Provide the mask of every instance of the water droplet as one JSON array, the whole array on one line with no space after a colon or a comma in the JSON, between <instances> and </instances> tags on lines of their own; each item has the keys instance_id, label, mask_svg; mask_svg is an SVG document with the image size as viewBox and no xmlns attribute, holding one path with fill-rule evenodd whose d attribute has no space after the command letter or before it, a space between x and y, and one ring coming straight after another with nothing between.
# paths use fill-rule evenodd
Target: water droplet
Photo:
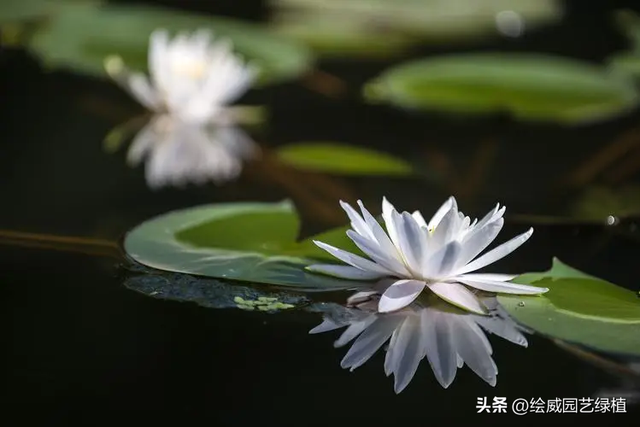
<instances>
[{"instance_id":1,"label":"water droplet","mask_svg":"<svg viewBox=\"0 0 640 427\"><path fill-rule=\"evenodd\" d=\"M496 22L496 26L499 32L506 36L511 37L517 37L521 36L524 32L525 27L524 22L521 16L517 13L513 11L509 10L505 10L498 13L495 18Z\"/></svg>"}]
</instances>

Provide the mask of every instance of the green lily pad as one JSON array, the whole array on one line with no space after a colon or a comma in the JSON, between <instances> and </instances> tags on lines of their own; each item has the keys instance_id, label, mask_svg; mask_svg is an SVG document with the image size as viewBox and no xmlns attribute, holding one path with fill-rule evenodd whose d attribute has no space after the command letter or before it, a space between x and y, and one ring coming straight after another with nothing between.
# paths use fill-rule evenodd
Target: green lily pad
<instances>
[{"instance_id":1,"label":"green lily pad","mask_svg":"<svg viewBox=\"0 0 640 427\"><path fill-rule=\"evenodd\" d=\"M549 288L548 292L541 296L528 297L509 295L499 295L498 300L501 306L520 323L542 334L583 345L602 351L636 355L640 354L640 298L633 292L577 270L554 258L552 268L546 272L525 274L513 280L517 283L528 284Z\"/></svg>"},{"instance_id":2,"label":"green lily pad","mask_svg":"<svg viewBox=\"0 0 640 427\"><path fill-rule=\"evenodd\" d=\"M270 83L296 77L309 69L313 58L310 50L303 45L264 30L257 25L228 18L193 14L151 6L99 5L74 4L61 7L48 23L35 33L29 44L30 49L51 67L61 67L98 76L106 76L103 64L106 57L113 55L120 55L128 67L140 71L146 71L149 36L154 29L163 28L175 34L180 31L191 31L203 28L210 29L217 36L230 38L238 52L246 58L255 62L261 69L260 81Z\"/></svg>"},{"instance_id":3,"label":"green lily pad","mask_svg":"<svg viewBox=\"0 0 640 427\"><path fill-rule=\"evenodd\" d=\"M411 47L420 42L418 38L391 31L378 31L352 19L340 19L332 16L324 19L314 14L293 19L288 19L270 24L270 28L276 33L299 41L310 47L316 52L326 57L336 57L340 56L376 58L385 58L397 56L407 52Z\"/></svg>"},{"instance_id":4,"label":"green lily pad","mask_svg":"<svg viewBox=\"0 0 640 427\"><path fill-rule=\"evenodd\" d=\"M614 55L607 60L608 66L612 71L618 72L625 73L632 76L636 78L640 77L640 52L634 52L625 52L618 54Z\"/></svg>"},{"instance_id":5,"label":"green lily pad","mask_svg":"<svg viewBox=\"0 0 640 427\"><path fill-rule=\"evenodd\" d=\"M497 34L501 25L508 21L528 29L540 24L556 21L563 16L562 6L555 0L523 0L516 2L505 0L485 0L480 3L473 0L396 0L392 2L385 0L271 0L276 12L274 16L275 27L287 30L293 35L310 42L323 51L333 53L347 48L356 53L374 53L373 47L368 45L367 36L376 44L385 50L391 43L384 41L384 37L397 41L401 39L436 43L457 41Z\"/></svg>"},{"instance_id":6,"label":"green lily pad","mask_svg":"<svg viewBox=\"0 0 640 427\"><path fill-rule=\"evenodd\" d=\"M607 68L571 59L538 54L508 53L489 53L448 55L405 63L392 68L365 85L364 92L366 98L373 102L384 102L410 109L419 109L466 114L489 114L505 112L520 120L545 121L573 124L607 119L631 110L638 104L638 93L632 79L622 73L610 73Z\"/></svg>"},{"instance_id":7,"label":"green lily pad","mask_svg":"<svg viewBox=\"0 0 640 427\"><path fill-rule=\"evenodd\" d=\"M55 2L51 0L5 0L0 3L0 25L18 23L29 20L41 18L51 12L54 6Z\"/></svg>"},{"instance_id":8,"label":"green lily pad","mask_svg":"<svg viewBox=\"0 0 640 427\"><path fill-rule=\"evenodd\" d=\"M499 296L498 299L501 306L519 322L543 335L582 345L599 351L629 355L640 355L640 323L617 323L591 319L572 315L558 310L546 297L533 297L519 298L515 296Z\"/></svg>"},{"instance_id":9,"label":"green lily pad","mask_svg":"<svg viewBox=\"0 0 640 427\"><path fill-rule=\"evenodd\" d=\"M346 175L378 175L405 176L414 174L412 166L403 160L388 154L366 148L331 142L305 142L282 147L276 150L277 157L283 162L300 169Z\"/></svg>"},{"instance_id":10,"label":"green lily pad","mask_svg":"<svg viewBox=\"0 0 640 427\"><path fill-rule=\"evenodd\" d=\"M555 257L552 260L552 265L549 270L542 272L534 272L522 274L512 281L522 284L532 284L535 282L545 279L598 279L595 277L587 274L567 265Z\"/></svg>"},{"instance_id":11,"label":"green lily pad","mask_svg":"<svg viewBox=\"0 0 640 427\"><path fill-rule=\"evenodd\" d=\"M210 277L284 286L292 286L304 291L316 291L358 288L364 284L304 272L304 267L314 263L325 262L335 263L335 258L312 244L312 239L320 238L325 242L356 253L361 253L345 233L346 227L325 232L319 236L296 242L300 223L298 216L292 203L288 201L277 203L234 203L205 205L176 211L156 217L141 224L125 235L124 248L129 257L141 264L155 269Z\"/></svg>"},{"instance_id":12,"label":"green lily pad","mask_svg":"<svg viewBox=\"0 0 640 427\"><path fill-rule=\"evenodd\" d=\"M184 274L160 272L144 268L137 274L126 277L123 283L125 287L153 298L186 302L194 302L203 307L219 309L236 308L252 311L261 311L269 313L273 313L288 309L307 306L310 301L304 295L292 294L285 292L273 292L263 289L233 284L210 278L199 278Z\"/></svg>"}]
</instances>

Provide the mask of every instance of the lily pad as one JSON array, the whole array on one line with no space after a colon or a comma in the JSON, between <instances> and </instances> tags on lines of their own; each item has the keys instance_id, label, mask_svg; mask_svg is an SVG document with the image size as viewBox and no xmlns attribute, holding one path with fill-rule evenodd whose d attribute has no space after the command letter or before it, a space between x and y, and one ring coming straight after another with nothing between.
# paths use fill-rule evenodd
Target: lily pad
<instances>
[{"instance_id":1,"label":"lily pad","mask_svg":"<svg viewBox=\"0 0 640 427\"><path fill-rule=\"evenodd\" d=\"M286 200L279 203L234 203L205 205L176 211L156 217L141 224L126 235L123 247L130 258L143 265L160 270L226 279L283 286L291 286L303 291L319 291L360 288L364 284L304 272L304 267L319 261L336 262L331 256L314 245L311 238L297 242L300 221L292 203ZM358 249L345 234L346 227L322 233L322 241L358 253Z\"/></svg>"},{"instance_id":2,"label":"lily pad","mask_svg":"<svg viewBox=\"0 0 640 427\"><path fill-rule=\"evenodd\" d=\"M522 284L530 284L545 279L597 279L596 277L580 271L562 262L558 258L554 257L552 260L552 265L549 270L542 272L533 272L520 275L513 281Z\"/></svg>"},{"instance_id":3,"label":"lily pad","mask_svg":"<svg viewBox=\"0 0 640 427\"><path fill-rule=\"evenodd\" d=\"M279 148L276 153L278 158L283 162L300 169L346 175L379 175L404 176L413 174L413 167L403 160L382 152L367 148L331 142L306 142L286 146Z\"/></svg>"},{"instance_id":4,"label":"lily pad","mask_svg":"<svg viewBox=\"0 0 640 427\"><path fill-rule=\"evenodd\" d=\"M5 0L0 3L0 25L18 23L29 20L41 18L51 12L55 4L55 2L51 0Z\"/></svg>"},{"instance_id":5,"label":"lily pad","mask_svg":"<svg viewBox=\"0 0 640 427\"><path fill-rule=\"evenodd\" d=\"M607 119L631 110L638 104L638 93L632 79L625 74L609 72L606 67L570 59L539 54L505 53L486 52L482 53L447 55L402 64L392 68L365 85L364 92L366 98L373 102L385 102L405 108L429 110L460 114L489 114L505 112L520 120L545 121L573 124Z\"/></svg>"},{"instance_id":6,"label":"lily pad","mask_svg":"<svg viewBox=\"0 0 640 427\"><path fill-rule=\"evenodd\" d=\"M572 268L555 258L552 267L549 271L538 273L529 273L516 278L514 282L550 288L548 292L542 296L527 297L508 295L499 295L498 300L501 306L519 322L539 333L589 347L601 351L624 354L640 355L640 298L633 292Z\"/></svg>"},{"instance_id":7,"label":"lily pad","mask_svg":"<svg viewBox=\"0 0 640 427\"><path fill-rule=\"evenodd\" d=\"M608 64L609 68L616 72L626 73L636 78L640 77L640 52L630 52L618 54L613 56L608 59Z\"/></svg>"},{"instance_id":8,"label":"lily pad","mask_svg":"<svg viewBox=\"0 0 640 427\"><path fill-rule=\"evenodd\" d=\"M275 33L303 42L319 54L328 57L348 56L352 57L385 58L397 56L407 52L412 47L421 41L415 37L406 35L391 31L379 31L355 20L344 17L341 19L333 16L325 17L310 14L292 19L285 19L269 25Z\"/></svg>"},{"instance_id":9,"label":"lily pad","mask_svg":"<svg viewBox=\"0 0 640 427\"><path fill-rule=\"evenodd\" d=\"M199 278L183 274L171 273L159 273L152 270L140 271L147 274L138 274L127 277L124 282L124 286L132 290L157 299L171 300L183 302L194 302L204 307L217 309L236 308L251 311L259 311L272 313L305 306L309 304L309 300L305 296L281 292L273 292L256 288L227 283L214 279Z\"/></svg>"},{"instance_id":10,"label":"lily pad","mask_svg":"<svg viewBox=\"0 0 640 427\"><path fill-rule=\"evenodd\" d=\"M562 7L557 0L523 0L516 2L505 0L485 0L481 2L470 0L397 0L392 2L385 0L272 0L271 3L275 10L273 27L278 31L283 32L306 42L324 54L348 53L378 56L391 53L392 45L401 49L417 42L447 43L475 39L487 35L495 35L506 26L530 28L540 24L559 20L563 14Z\"/></svg>"},{"instance_id":11,"label":"lily pad","mask_svg":"<svg viewBox=\"0 0 640 427\"><path fill-rule=\"evenodd\" d=\"M29 44L30 49L51 67L62 67L91 75L106 76L103 65L105 57L119 54L130 68L140 71L146 71L149 36L154 29L163 28L175 34L180 31L191 31L203 28L209 29L217 36L230 38L239 53L259 66L261 83L279 81L296 77L309 69L313 58L310 50L303 45L264 30L257 25L228 18L194 14L152 6L98 5L74 4L61 7L48 23L35 33Z\"/></svg>"}]
</instances>

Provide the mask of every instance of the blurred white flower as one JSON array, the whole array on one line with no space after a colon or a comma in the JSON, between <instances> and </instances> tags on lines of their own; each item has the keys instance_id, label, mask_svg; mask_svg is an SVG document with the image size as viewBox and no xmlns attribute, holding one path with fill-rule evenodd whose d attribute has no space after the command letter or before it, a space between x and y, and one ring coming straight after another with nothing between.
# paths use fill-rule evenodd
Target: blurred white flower
<instances>
[{"instance_id":1,"label":"blurred white flower","mask_svg":"<svg viewBox=\"0 0 640 427\"><path fill-rule=\"evenodd\" d=\"M348 326L333 346L341 347L356 339L341 362L341 367L352 371L366 362L389 340L385 356L384 369L387 376L394 375L394 390L399 394L412 380L422 359L426 356L438 382L446 389L453 381L458 370L465 364L492 387L496 385L498 369L492 358L492 347L486 335L492 333L523 347L527 347L528 343L520 327L498 308L496 298L484 298L485 303L492 308L489 316L471 314L435 300L425 304L414 302L403 309L392 313L376 313L377 295L369 293L358 293L349 300L358 308L348 308L337 306L331 311L325 313L321 324L311 330L310 334L320 333Z\"/></svg>"},{"instance_id":2,"label":"blurred white flower","mask_svg":"<svg viewBox=\"0 0 640 427\"><path fill-rule=\"evenodd\" d=\"M219 184L235 178L241 173L243 161L257 154L257 146L243 131L231 126L204 126L183 122L164 115L157 115L137 134L127 153L127 160L131 166L136 166L145 159L145 173L147 184L152 188L157 189L164 186L183 186L189 183L200 184L210 181Z\"/></svg>"},{"instance_id":3,"label":"blurred white flower","mask_svg":"<svg viewBox=\"0 0 640 427\"><path fill-rule=\"evenodd\" d=\"M533 234L533 228L477 258L476 258L497 236L503 225L505 208L498 205L481 220L472 221L458 210L455 198L451 197L440 207L428 224L417 210L412 214L406 212L398 213L385 197L382 204L382 215L386 228L386 232L359 200L362 217L348 203L340 202L350 219L352 229L347 231L347 235L370 260L318 241L314 243L348 265L313 265L306 268L310 271L352 280L371 280L386 277L399 278L383 294L378 307L379 312L389 312L401 309L415 300L426 287L442 299L461 308L480 314L486 313L485 307L466 286L489 292L530 295L544 293L549 289L507 282L517 276L502 274L468 274L501 259L522 245Z\"/></svg>"},{"instance_id":4,"label":"blurred white flower","mask_svg":"<svg viewBox=\"0 0 640 427\"><path fill-rule=\"evenodd\" d=\"M254 66L245 64L233 51L231 41L227 39L213 40L212 34L207 30L199 30L190 35L186 33L180 33L171 41L167 31L160 29L151 33L148 57L149 78L141 73L129 71L119 56L108 57L104 64L107 72L142 104L155 113L166 113L185 122L202 123L212 122L226 124L234 120L233 111L225 107L238 99L251 86L257 75L257 70Z\"/></svg>"}]
</instances>

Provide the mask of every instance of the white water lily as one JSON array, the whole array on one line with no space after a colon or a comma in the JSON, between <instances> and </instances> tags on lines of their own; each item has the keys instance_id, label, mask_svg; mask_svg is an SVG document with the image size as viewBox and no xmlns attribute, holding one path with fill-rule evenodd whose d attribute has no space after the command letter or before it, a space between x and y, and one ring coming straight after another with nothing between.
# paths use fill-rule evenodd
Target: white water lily
<instances>
[{"instance_id":1,"label":"white water lily","mask_svg":"<svg viewBox=\"0 0 640 427\"><path fill-rule=\"evenodd\" d=\"M427 223L418 211L411 214L407 212L398 213L391 203L384 197L382 205L382 215L386 228L386 232L359 200L362 216L346 203L340 202L351 222L351 229L346 232L348 236L370 260L319 241L313 241L318 246L349 266L322 264L306 267L310 271L352 280L372 280L388 277L398 278L383 294L378 307L380 312L389 312L401 309L411 303L426 288L444 300L461 308L480 314L486 313L486 308L466 286L488 292L530 295L545 293L549 289L507 282L516 275L484 273L472 273L504 257L526 242L533 233L531 229L478 257L498 235L503 225L505 208L498 205L482 219L471 222L470 218L459 212L455 198L451 196Z\"/></svg>"},{"instance_id":2,"label":"white water lily","mask_svg":"<svg viewBox=\"0 0 640 427\"><path fill-rule=\"evenodd\" d=\"M493 309L488 317L445 308L442 303L433 305L414 302L400 311L384 314L377 313L375 309L377 302L373 300L358 304L358 308L331 307L331 311L325 313L322 323L308 333L313 334L348 327L335 343L335 347L341 347L355 340L341 362L341 366L352 371L366 362L388 341L384 364L386 376L394 375L394 390L399 394L412 380L422 360L426 357L438 382L446 389L454 380L458 369L465 364L492 387L496 385L498 369L492 357L492 347L485 334L492 333L518 345L527 347L528 343L519 326L499 310ZM486 298L486 303L495 305L495 298ZM361 293L356 295L350 300L362 300Z\"/></svg>"},{"instance_id":3,"label":"white water lily","mask_svg":"<svg viewBox=\"0 0 640 427\"><path fill-rule=\"evenodd\" d=\"M168 114L185 122L206 123L204 122L227 123L235 119L233 111L226 106L238 99L253 83L257 75L257 70L254 66L246 64L233 52L231 40L226 39L214 40L210 31L199 30L190 35L186 33L180 33L171 41L167 31L160 29L151 33L148 60L150 78L141 73L128 71L120 57L114 56L106 60L105 67L110 75L136 98L140 103L153 112Z\"/></svg>"},{"instance_id":4,"label":"white water lily","mask_svg":"<svg viewBox=\"0 0 640 427\"><path fill-rule=\"evenodd\" d=\"M127 160L131 166L136 166L145 160L145 177L149 187L156 189L166 186L175 186L180 187L190 183L203 184L209 181L220 184L236 178L242 170L243 161L255 155L258 151L257 146L244 132L232 126L203 126L182 122L163 115L157 115L136 136L127 152Z\"/></svg>"}]
</instances>

